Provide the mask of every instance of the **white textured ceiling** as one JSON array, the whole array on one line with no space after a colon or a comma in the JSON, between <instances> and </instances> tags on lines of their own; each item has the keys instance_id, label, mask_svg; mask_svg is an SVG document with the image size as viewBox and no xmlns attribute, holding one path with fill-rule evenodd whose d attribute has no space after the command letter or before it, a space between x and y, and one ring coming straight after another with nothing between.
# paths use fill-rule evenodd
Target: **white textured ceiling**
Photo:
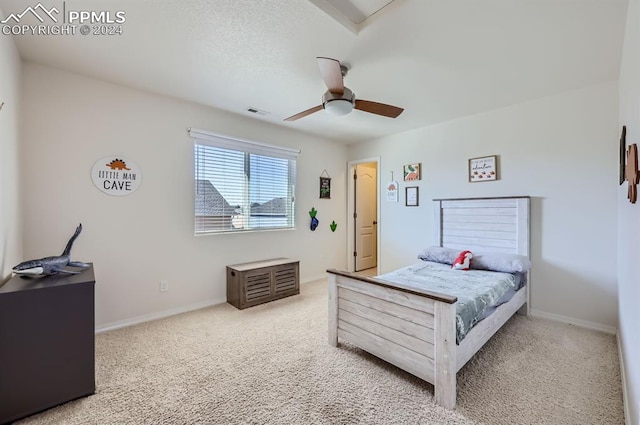
<instances>
[{"instance_id":1,"label":"white textured ceiling","mask_svg":"<svg viewBox=\"0 0 640 425\"><path fill-rule=\"evenodd\" d=\"M122 84L208 105L347 143L379 137L618 78L627 2L623 0L396 0L362 23L356 35L307 0L128 0L66 0L65 10L122 10L127 13L122 36L15 36L18 49L23 59ZM360 98L404 107L406 111L395 120L358 111L339 118L321 111L292 123L281 121L286 117L319 104L325 88L317 67L316 56L336 58L351 68L344 82ZM30 3L23 0L0 0L0 8L5 15L21 12ZM262 117L244 111L250 106L271 113ZM62 1L42 1L44 5L62 7Z\"/></svg>"}]
</instances>

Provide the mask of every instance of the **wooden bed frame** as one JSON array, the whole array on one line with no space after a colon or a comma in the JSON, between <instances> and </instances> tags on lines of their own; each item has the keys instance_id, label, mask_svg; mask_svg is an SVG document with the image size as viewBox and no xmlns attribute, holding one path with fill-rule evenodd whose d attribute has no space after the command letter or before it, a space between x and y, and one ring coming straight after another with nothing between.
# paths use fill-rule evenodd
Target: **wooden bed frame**
<instances>
[{"instance_id":1,"label":"wooden bed frame","mask_svg":"<svg viewBox=\"0 0 640 425\"><path fill-rule=\"evenodd\" d=\"M348 272L330 269L328 295L329 301L329 344L336 346L340 338L434 385L435 402L452 410L456 403L456 374L514 313L528 314L530 281L508 302L497 308L494 312L471 329L460 344L456 346L456 297L427 291L421 291L393 283ZM529 197L510 197L506 198L435 199L436 242L441 246L463 250L468 249L476 254L500 252L529 256Z\"/></svg>"}]
</instances>

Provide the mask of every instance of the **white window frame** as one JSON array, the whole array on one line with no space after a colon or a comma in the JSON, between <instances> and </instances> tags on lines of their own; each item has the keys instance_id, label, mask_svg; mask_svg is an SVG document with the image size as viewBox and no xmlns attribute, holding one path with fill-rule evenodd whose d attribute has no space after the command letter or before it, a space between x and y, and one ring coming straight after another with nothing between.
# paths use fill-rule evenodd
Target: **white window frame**
<instances>
[{"instance_id":1,"label":"white window frame","mask_svg":"<svg viewBox=\"0 0 640 425\"><path fill-rule=\"evenodd\" d=\"M240 228L232 228L209 230L198 230L195 225L196 217L196 207L194 204L194 231L195 235L219 234L254 232L295 229L295 199L296 165L300 150L278 146L237 138L199 129L189 128L188 132L194 143L194 184L198 173L197 169L198 165L195 161L195 154L198 145L208 146L237 151L244 153L289 160L293 160L293 167L289 166L289 177L288 194L291 198L290 219L285 227L274 227L270 226L264 227Z\"/></svg>"}]
</instances>

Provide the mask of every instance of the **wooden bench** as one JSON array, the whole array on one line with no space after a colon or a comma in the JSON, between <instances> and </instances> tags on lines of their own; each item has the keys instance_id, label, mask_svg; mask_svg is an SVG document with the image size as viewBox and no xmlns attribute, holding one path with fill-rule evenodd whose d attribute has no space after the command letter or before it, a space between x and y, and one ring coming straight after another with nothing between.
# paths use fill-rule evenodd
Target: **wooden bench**
<instances>
[{"instance_id":1,"label":"wooden bench","mask_svg":"<svg viewBox=\"0 0 640 425\"><path fill-rule=\"evenodd\" d=\"M299 261L285 258L278 258L261 261L245 263L227 266L227 302L239 309L243 309L293 295L299 294Z\"/></svg>"}]
</instances>

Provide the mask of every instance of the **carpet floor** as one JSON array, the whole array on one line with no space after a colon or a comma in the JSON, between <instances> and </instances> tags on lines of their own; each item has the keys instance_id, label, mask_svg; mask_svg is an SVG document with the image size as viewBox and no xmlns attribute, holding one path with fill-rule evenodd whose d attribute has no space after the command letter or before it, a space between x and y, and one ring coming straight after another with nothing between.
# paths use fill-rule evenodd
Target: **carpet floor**
<instances>
[{"instance_id":1,"label":"carpet floor","mask_svg":"<svg viewBox=\"0 0 640 425\"><path fill-rule=\"evenodd\" d=\"M432 386L346 343L331 348L327 342L327 312L326 279L303 285L299 295L241 311L225 304L96 335L96 394L60 406L17 422L21 425L52 424L371 424L549 424L557 425L624 424L624 419L616 337L551 321L514 316L459 373L457 378L458 392L456 410L449 411L434 404Z\"/></svg>"}]
</instances>

